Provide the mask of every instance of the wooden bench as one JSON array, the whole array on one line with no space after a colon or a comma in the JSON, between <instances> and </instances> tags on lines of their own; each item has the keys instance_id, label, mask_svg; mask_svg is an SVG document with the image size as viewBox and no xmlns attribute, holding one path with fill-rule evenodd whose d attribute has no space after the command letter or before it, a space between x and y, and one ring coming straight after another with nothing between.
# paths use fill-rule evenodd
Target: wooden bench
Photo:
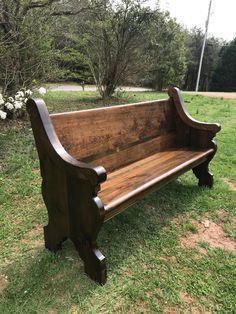
<instances>
[{"instance_id":1,"label":"wooden bench","mask_svg":"<svg viewBox=\"0 0 236 314\"><path fill-rule=\"evenodd\" d=\"M191 118L186 110L178 88L172 88L168 91L170 99L125 105L49 115L43 100L29 100L27 104L39 157L42 180L42 195L48 211L49 223L44 228L45 245L49 250L56 251L61 248L62 242L70 237L84 262L86 273L94 280L104 285L107 276L105 258L97 247L97 238L103 223L121 212L145 195L161 187L191 169L199 180L199 186L213 187L213 176L208 170L208 165L217 150L213 138L220 129L220 125L199 122Z\"/></svg>"}]
</instances>

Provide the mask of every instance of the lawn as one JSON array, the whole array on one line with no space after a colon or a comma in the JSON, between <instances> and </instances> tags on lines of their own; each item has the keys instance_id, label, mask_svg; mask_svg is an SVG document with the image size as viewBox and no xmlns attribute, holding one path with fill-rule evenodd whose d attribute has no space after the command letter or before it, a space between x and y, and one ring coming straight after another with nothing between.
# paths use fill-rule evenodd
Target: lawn
<instances>
[{"instance_id":1,"label":"lawn","mask_svg":"<svg viewBox=\"0 0 236 314\"><path fill-rule=\"evenodd\" d=\"M235 253L236 229L236 100L227 100L198 96L184 95L187 107L195 119L222 123L222 130L217 136L218 151L210 166L215 178L214 189L199 188L195 177L189 172L167 186L140 201L112 220L106 223L99 237L100 250L106 255L108 270L108 283L102 287L90 280L83 272L83 265L70 241L65 242L63 250L55 254L49 252L44 247L42 226L47 223L47 213L41 197L39 166L31 129L27 120L20 122L15 121L8 123L0 122L0 244L1 248L0 253L0 313L48 313L52 314L67 313L186 313L236 313L236 257ZM96 92L49 92L45 98L50 112L64 111L161 98L166 95L152 92L125 93L107 103L101 101Z\"/></svg>"}]
</instances>

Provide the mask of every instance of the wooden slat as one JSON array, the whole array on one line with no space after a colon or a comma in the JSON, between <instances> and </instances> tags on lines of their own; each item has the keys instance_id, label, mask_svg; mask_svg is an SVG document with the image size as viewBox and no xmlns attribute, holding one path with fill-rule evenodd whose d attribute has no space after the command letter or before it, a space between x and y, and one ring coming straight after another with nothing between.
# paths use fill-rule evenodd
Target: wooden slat
<instances>
[{"instance_id":1,"label":"wooden slat","mask_svg":"<svg viewBox=\"0 0 236 314\"><path fill-rule=\"evenodd\" d=\"M51 115L53 124L60 141L68 153L77 159L87 162L91 162L95 161L99 163L110 171L118 167L127 161L127 155L130 163L137 159L137 154L142 158L148 156L162 147L170 147L173 140L173 132L175 131L175 118L176 110L174 104L166 100L127 105L102 108L61 114ZM163 140L156 141L156 138L164 136ZM137 153L137 149L132 149L133 146L141 150ZM157 144L157 149L151 146ZM170 132L172 135L168 136Z\"/></svg>"},{"instance_id":2,"label":"wooden slat","mask_svg":"<svg viewBox=\"0 0 236 314\"><path fill-rule=\"evenodd\" d=\"M91 164L96 165L103 165L108 173L114 170L127 165L131 163L146 157L157 152L168 149L172 147L176 144L176 132L171 132L164 135L145 142L139 144L135 144L123 150L117 152L94 160ZM92 162L89 160L82 160L86 162Z\"/></svg>"},{"instance_id":3,"label":"wooden slat","mask_svg":"<svg viewBox=\"0 0 236 314\"><path fill-rule=\"evenodd\" d=\"M135 199L136 201L135 194L138 197L142 196L142 192L162 181L166 183L197 164L202 162L205 158L214 152L214 149L202 150L194 150L190 148L177 148L179 149L174 149L164 152L160 152L122 168L109 174L106 182L103 183L99 196L105 205L106 215L106 220L114 216L127 207L127 201L129 205L129 199Z\"/></svg>"}]
</instances>

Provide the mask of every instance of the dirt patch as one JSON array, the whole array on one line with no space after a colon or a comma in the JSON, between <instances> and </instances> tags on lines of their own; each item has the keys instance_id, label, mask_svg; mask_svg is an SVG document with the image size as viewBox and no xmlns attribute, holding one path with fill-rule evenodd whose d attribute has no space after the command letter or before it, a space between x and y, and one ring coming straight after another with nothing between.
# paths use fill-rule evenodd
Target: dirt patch
<instances>
[{"instance_id":1,"label":"dirt patch","mask_svg":"<svg viewBox=\"0 0 236 314\"><path fill-rule=\"evenodd\" d=\"M197 227L199 233L191 234L187 237L183 237L180 242L181 242L181 246L184 248L194 247L198 247L200 242L207 242L210 247L213 248L219 248L227 250L234 252L236 252L236 243L232 240L226 236L222 227L214 222L210 220L208 220L207 224L205 221L201 222L192 221L191 223Z\"/></svg>"},{"instance_id":2,"label":"dirt patch","mask_svg":"<svg viewBox=\"0 0 236 314\"><path fill-rule=\"evenodd\" d=\"M41 224L37 224L34 228L27 233L27 237L32 238L38 237L39 236L43 234L43 225Z\"/></svg>"},{"instance_id":3,"label":"dirt patch","mask_svg":"<svg viewBox=\"0 0 236 314\"><path fill-rule=\"evenodd\" d=\"M171 225L175 226L179 226L180 222L182 218L182 216L180 215L177 217L175 217L171 219Z\"/></svg>"},{"instance_id":4,"label":"dirt patch","mask_svg":"<svg viewBox=\"0 0 236 314\"><path fill-rule=\"evenodd\" d=\"M56 310L52 309L50 310L46 313L51 314L58 314L58 311L55 309Z\"/></svg>"},{"instance_id":5,"label":"dirt patch","mask_svg":"<svg viewBox=\"0 0 236 314\"><path fill-rule=\"evenodd\" d=\"M172 313L178 314L176 313L180 314L180 309L175 307L167 307L165 308L163 313L166 314L174 314Z\"/></svg>"},{"instance_id":6,"label":"dirt patch","mask_svg":"<svg viewBox=\"0 0 236 314\"><path fill-rule=\"evenodd\" d=\"M166 314L208 314L210 313L203 310L199 309L196 307L188 307L188 305L186 305L187 309L180 308L176 307L167 307L165 308L163 313Z\"/></svg>"},{"instance_id":7,"label":"dirt patch","mask_svg":"<svg viewBox=\"0 0 236 314\"><path fill-rule=\"evenodd\" d=\"M124 271L122 271L122 277L125 278L132 278L133 277L133 273L129 270L128 269L124 269Z\"/></svg>"},{"instance_id":8,"label":"dirt patch","mask_svg":"<svg viewBox=\"0 0 236 314\"><path fill-rule=\"evenodd\" d=\"M31 230L27 233L25 237L22 241L22 243L27 245L30 249L34 249L43 246L43 240L39 239L39 237L41 237L43 233L43 225L39 224L38 224Z\"/></svg>"},{"instance_id":9,"label":"dirt patch","mask_svg":"<svg viewBox=\"0 0 236 314\"><path fill-rule=\"evenodd\" d=\"M12 222L16 225L21 225L22 224L22 220L19 218L17 218Z\"/></svg>"},{"instance_id":10,"label":"dirt patch","mask_svg":"<svg viewBox=\"0 0 236 314\"><path fill-rule=\"evenodd\" d=\"M34 173L40 174L40 169L38 168L33 168L32 171Z\"/></svg>"},{"instance_id":11,"label":"dirt patch","mask_svg":"<svg viewBox=\"0 0 236 314\"><path fill-rule=\"evenodd\" d=\"M164 257L159 257L159 260L167 261L172 263L176 263L177 260L175 256L162 256Z\"/></svg>"},{"instance_id":12,"label":"dirt patch","mask_svg":"<svg viewBox=\"0 0 236 314\"><path fill-rule=\"evenodd\" d=\"M135 313L140 313L151 314L153 313L150 309L148 305L142 298L138 298L135 303L136 307L136 309ZM133 308L131 312L127 312L130 314L133 314L134 312Z\"/></svg>"},{"instance_id":13,"label":"dirt patch","mask_svg":"<svg viewBox=\"0 0 236 314\"><path fill-rule=\"evenodd\" d=\"M71 306L73 307L71 308L69 313L72 314L80 314L79 310L78 310L76 305L73 305L75 306Z\"/></svg>"},{"instance_id":14,"label":"dirt patch","mask_svg":"<svg viewBox=\"0 0 236 314\"><path fill-rule=\"evenodd\" d=\"M63 275L61 274L57 274L51 277L51 279L52 282L58 282L62 280L63 279Z\"/></svg>"},{"instance_id":15,"label":"dirt patch","mask_svg":"<svg viewBox=\"0 0 236 314\"><path fill-rule=\"evenodd\" d=\"M153 291L151 290L149 290L145 292L145 294L148 298L152 298L153 295Z\"/></svg>"},{"instance_id":16,"label":"dirt patch","mask_svg":"<svg viewBox=\"0 0 236 314\"><path fill-rule=\"evenodd\" d=\"M74 286L74 287L76 290L81 289L81 284L77 281Z\"/></svg>"},{"instance_id":17,"label":"dirt patch","mask_svg":"<svg viewBox=\"0 0 236 314\"><path fill-rule=\"evenodd\" d=\"M219 218L225 220L228 216L228 212L223 209L222 210L221 208L217 210L216 213L218 217Z\"/></svg>"},{"instance_id":18,"label":"dirt patch","mask_svg":"<svg viewBox=\"0 0 236 314\"><path fill-rule=\"evenodd\" d=\"M210 312L206 312L208 311L202 309L198 304L197 306L195 299L187 293L185 292L180 292L180 298L184 303L184 310L180 312L186 314L192 313L193 314L207 314Z\"/></svg>"},{"instance_id":19,"label":"dirt patch","mask_svg":"<svg viewBox=\"0 0 236 314\"><path fill-rule=\"evenodd\" d=\"M0 296L7 287L9 283L8 282L6 278L2 276L0 276Z\"/></svg>"},{"instance_id":20,"label":"dirt patch","mask_svg":"<svg viewBox=\"0 0 236 314\"><path fill-rule=\"evenodd\" d=\"M28 246L28 250L32 250L43 246L43 241L37 240L28 239L24 239L23 238L22 243Z\"/></svg>"},{"instance_id":21,"label":"dirt patch","mask_svg":"<svg viewBox=\"0 0 236 314\"><path fill-rule=\"evenodd\" d=\"M166 259L172 263L176 263L176 257L174 256L167 256Z\"/></svg>"},{"instance_id":22,"label":"dirt patch","mask_svg":"<svg viewBox=\"0 0 236 314\"><path fill-rule=\"evenodd\" d=\"M229 186L231 190L236 191L236 182L233 181L227 178L223 178L223 181Z\"/></svg>"},{"instance_id":23,"label":"dirt patch","mask_svg":"<svg viewBox=\"0 0 236 314\"><path fill-rule=\"evenodd\" d=\"M193 306L194 302L194 300L189 294L182 292L181 291L180 296L181 300L189 306L191 306L189 307Z\"/></svg>"},{"instance_id":24,"label":"dirt patch","mask_svg":"<svg viewBox=\"0 0 236 314\"><path fill-rule=\"evenodd\" d=\"M39 203L36 205L36 209L40 209L45 208L45 205L43 203Z\"/></svg>"}]
</instances>

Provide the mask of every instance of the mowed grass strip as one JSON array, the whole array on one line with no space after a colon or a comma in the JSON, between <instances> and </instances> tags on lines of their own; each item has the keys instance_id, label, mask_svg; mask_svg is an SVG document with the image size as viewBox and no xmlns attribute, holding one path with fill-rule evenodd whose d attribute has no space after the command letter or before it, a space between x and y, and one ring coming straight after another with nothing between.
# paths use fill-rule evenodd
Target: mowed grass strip
<instances>
[{"instance_id":1,"label":"mowed grass strip","mask_svg":"<svg viewBox=\"0 0 236 314\"><path fill-rule=\"evenodd\" d=\"M67 241L60 252L56 254L51 253L44 248L42 225L47 224L47 213L42 200L40 188L41 182L38 160L29 121L0 123L0 215L1 219L0 232L0 299L0 313L165 313L236 313L236 259L234 245L236 238L236 192L234 188L236 180L236 127L236 101L187 95L184 96L188 110L194 118L204 121L218 122L222 123L222 130L217 136L218 151L210 166L215 178L214 189L199 188L195 177L189 172L167 186L138 202L123 213L105 224L99 238L100 249L107 258L108 274L108 282L102 288L84 275L83 264L71 243ZM50 112L60 112L164 98L167 95L151 92L134 92L124 93L106 102L101 101L97 92L50 92L44 97Z\"/></svg>"}]
</instances>

